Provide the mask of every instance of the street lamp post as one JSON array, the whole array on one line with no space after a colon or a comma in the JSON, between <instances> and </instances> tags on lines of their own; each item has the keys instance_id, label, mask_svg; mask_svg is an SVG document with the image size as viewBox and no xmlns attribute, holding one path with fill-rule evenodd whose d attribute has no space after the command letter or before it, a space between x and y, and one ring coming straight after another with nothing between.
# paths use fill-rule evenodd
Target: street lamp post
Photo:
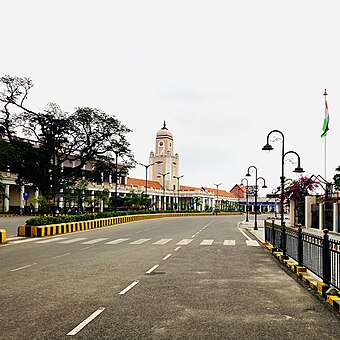
<instances>
[{"instance_id":1,"label":"street lamp post","mask_svg":"<svg viewBox=\"0 0 340 340\"><path fill-rule=\"evenodd\" d=\"M172 176L177 179L178 184L177 193L177 208L178 212L180 211L179 207L180 207L179 201L179 197L180 187L179 182L180 178L181 178L185 175L180 175L182 176Z\"/></svg>"},{"instance_id":2,"label":"street lamp post","mask_svg":"<svg viewBox=\"0 0 340 340\"><path fill-rule=\"evenodd\" d=\"M219 194L218 188L222 183L215 184L214 182L214 184L217 188L217 199L216 206L217 204L216 212L216 216L218 214L219 202L218 204Z\"/></svg>"},{"instance_id":3,"label":"street lamp post","mask_svg":"<svg viewBox=\"0 0 340 340\"><path fill-rule=\"evenodd\" d=\"M264 182L264 186L263 184L262 188L267 188L266 184L265 183L265 179L262 177L258 177L257 174L257 167L252 165L253 166L249 166L248 169L246 176L248 177L251 176L249 170L252 168L256 169L255 170L255 190L254 194L255 198L255 212L254 230L258 230L257 219L257 205L258 191L258 187L257 183L259 179L262 179Z\"/></svg>"},{"instance_id":4,"label":"street lamp post","mask_svg":"<svg viewBox=\"0 0 340 340\"><path fill-rule=\"evenodd\" d=\"M246 222L249 222L248 213L248 180L247 178L243 178L241 181L242 186L243 185L243 181L246 181Z\"/></svg>"},{"instance_id":5,"label":"street lamp post","mask_svg":"<svg viewBox=\"0 0 340 340\"><path fill-rule=\"evenodd\" d=\"M157 173L163 177L163 205L162 203L163 207L163 210L166 210L164 209L165 201L165 176L169 174L170 174L170 172L162 173L159 172Z\"/></svg>"},{"instance_id":6,"label":"street lamp post","mask_svg":"<svg viewBox=\"0 0 340 340\"><path fill-rule=\"evenodd\" d=\"M148 199L147 193L148 185L148 168L151 166L155 164L156 163L152 163L147 165L140 163L136 163L138 164L145 167L146 172L145 189L145 194L147 201L147 208L149 208Z\"/></svg>"},{"instance_id":7,"label":"street lamp post","mask_svg":"<svg viewBox=\"0 0 340 340\"><path fill-rule=\"evenodd\" d=\"M114 151L115 155L115 184L114 201L114 208L115 214L117 211L117 198L118 194L117 190L118 184L118 159L119 153L118 151Z\"/></svg>"},{"instance_id":8,"label":"street lamp post","mask_svg":"<svg viewBox=\"0 0 340 340\"><path fill-rule=\"evenodd\" d=\"M280 207L281 205L280 217L282 229L282 234L281 245L283 252L284 257L286 254L285 230L284 215L284 184L285 180L284 171L284 159L286 155L292 153L298 156L298 166L292 171L298 173L302 173L305 171L301 168L300 163L300 156L294 151L289 151L285 153L284 148L284 135L281 131L277 130L273 130L267 134L267 141L266 145L263 146L262 150L266 151L270 151L274 149L273 148L269 143L269 138L272 133L277 133L281 134L282 138L282 145L281 168L281 176L280 178L281 188Z\"/></svg>"}]
</instances>

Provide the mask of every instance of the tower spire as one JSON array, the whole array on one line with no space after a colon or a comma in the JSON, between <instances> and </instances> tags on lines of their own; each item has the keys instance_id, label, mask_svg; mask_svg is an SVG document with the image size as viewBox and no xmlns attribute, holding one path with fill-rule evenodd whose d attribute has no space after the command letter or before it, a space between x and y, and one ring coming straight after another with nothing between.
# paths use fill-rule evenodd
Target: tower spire
<instances>
[{"instance_id":1,"label":"tower spire","mask_svg":"<svg viewBox=\"0 0 340 340\"><path fill-rule=\"evenodd\" d=\"M166 125L166 121L164 119L163 128L163 129L167 129Z\"/></svg>"}]
</instances>

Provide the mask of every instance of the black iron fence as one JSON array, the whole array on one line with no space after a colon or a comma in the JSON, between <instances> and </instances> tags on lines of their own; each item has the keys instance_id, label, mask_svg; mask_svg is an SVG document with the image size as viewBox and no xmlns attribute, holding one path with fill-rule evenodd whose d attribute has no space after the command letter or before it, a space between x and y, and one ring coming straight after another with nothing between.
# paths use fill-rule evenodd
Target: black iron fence
<instances>
[{"instance_id":1,"label":"black iron fence","mask_svg":"<svg viewBox=\"0 0 340 340\"><path fill-rule=\"evenodd\" d=\"M284 234L282 226L275 224L275 220L265 222L265 240L279 250L283 250L285 244L285 254L297 261L299 265L304 266L317 275L322 278L323 282L329 285L330 284L339 289L340 289L340 241L334 240L330 240L327 229L324 230L324 235L322 236L315 235L303 232L300 225L298 228L284 227L285 231Z\"/></svg>"}]
</instances>

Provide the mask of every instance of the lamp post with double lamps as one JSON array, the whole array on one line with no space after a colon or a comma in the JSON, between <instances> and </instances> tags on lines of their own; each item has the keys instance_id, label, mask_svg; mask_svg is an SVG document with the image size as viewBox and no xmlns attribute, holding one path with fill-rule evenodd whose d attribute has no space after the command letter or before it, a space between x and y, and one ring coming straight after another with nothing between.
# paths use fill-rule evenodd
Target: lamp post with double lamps
<instances>
[{"instance_id":1,"label":"lamp post with double lamps","mask_svg":"<svg viewBox=\"0 0 340 340\"><path fill-rule=\"evenodd\" d=\"M170 174L170 172L162 173L159 172L157 173L163 177L163 200L162 207L163 205L163 210L166 210L164 209L165 205L165 176L169 174Z\"/></svg>"},{"instance_id":2,"label":"lamp post with double lamps","mask_svg":"<svg viewBox=\"0 0 340 340\"><path fill-rule=\"evenodd\" d=\"M156 163L152 163L147 165L140 163L136 163L138 164L145 167L146 172L145 183L145 196L147 201L146 206L147 204L147 209L149 209L148 198L147 194L148 186L148 168Z\"/></svg>"},{"instance_id":3,"label":"lamp post with double lamps","mask_svg":"<svg viewBox=\"0 0 340 340\"><path fill-rule=\"evenodd\" d=\"M172 176L177 179L178 184L177 193L177 210L179 213L180 209L179 210L180 205L179 197L180 187L179 182L180 178L181 178L185 175L180 175L182 176Z\"/></svg>"},{"instance_id":4,"label":"lamp post with double lamps","mask_svg":"<svg viewBox=\"0 0 340 340\"><path fill-rule=\"evenodd\" d=\"M246 181L246 222L249 222L248 213L248 180L247 178L243 178L241 181L241 185L243 185L243 181Z\"/></svg>"},{"instance_id":5,"label":"lamp post with double lamps","mask_svg":"<svg viewBox=\"0 0 340 340\"><path fill-rule=\"evenodd\" d=\"M257 174L257 167L252 165L253 166L249 166L247 172L246 176L249 177L251 176L250 172L249 172L251 168L255 169L255 188L254 192L255 200L255 207L254 216L255 214L254 223L254 230L258 230L257 219L257 203L258 191L258 187L257 183L259 179L263 180L264 184L263 184L262 188L267 188L266 184L265 183L265 179L262 177L258 177Z\"/></svg>"},{"instance_id":6,"label":"lamp post with double lamps","mask_svg":"<svg viewBox=\"0 0 340 340\"><path fill-rule=\"evenodd\" d=\"M280 218L282 230L281 246L283 253L284 257L286 254L285 225L284 220L284 185L285 181L284 170L284 162L285 156L289 154L293 154L297 155L298 159L298 165L293 171L293 172L298 173L303 173L304 171L302 167L300 165L300 157L295 151L291 151L285 152L284 149L284 135L281 131L277 130L273 130L267 134L267 141L266 145L263 146L262 150L266 151L270 151L274 149L273 148L271 144L269 144L269 139L270 135L274 133L278 133L281 134L282 138L282 143L281 166L281 174L280 181L281 185L280 208Z\"/></svg>"},{"instance_id":7,"label":"lamp post with double lamps","mask_svg":"<svg viewBox=\"0 0 340 340\"><path fill-rule=\"evenodd\" d=\"M214 182L214 184L217 188L217 194L216 209L216 215L218 214L219 206L219 200L218 202L219 197L219 193L218 189L219 187L222 183L215 184Z\"/></svg>"}]
</instances>

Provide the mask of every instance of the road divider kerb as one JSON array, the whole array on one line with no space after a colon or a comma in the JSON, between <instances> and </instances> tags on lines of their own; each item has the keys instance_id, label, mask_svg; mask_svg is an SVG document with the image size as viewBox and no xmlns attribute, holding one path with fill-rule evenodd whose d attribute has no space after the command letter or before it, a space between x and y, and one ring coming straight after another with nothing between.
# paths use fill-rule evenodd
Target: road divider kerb
<instances>
[{"instance_id":1,"label":"road divider kerb","mask_svg":"<svg viewBox=\"0 0 340 340\"><path fill-rule=\"evenodd\" d=\"M320 296L325 299L326 302L333 306L336 311L340 314L340 292L328 285L323 282L316 279L316 277L307 272L307 268L303 266L298 265L295 261L284 256L282 252L277 249L267 242L263 243L267 249L282 263L287 267L304 282L305 282L310 289L314 291Z\"/></svg>"}]
</instances>

